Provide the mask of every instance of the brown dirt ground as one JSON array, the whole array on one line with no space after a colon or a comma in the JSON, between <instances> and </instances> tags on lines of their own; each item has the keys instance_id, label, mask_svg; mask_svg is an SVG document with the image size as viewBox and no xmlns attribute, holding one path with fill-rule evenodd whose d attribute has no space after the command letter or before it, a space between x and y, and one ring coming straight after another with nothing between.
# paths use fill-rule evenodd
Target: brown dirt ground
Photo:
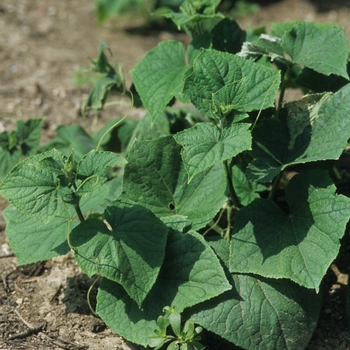
<instances>
[{"instance_id":1,"label":"brown dirt ground","mask_svg":"<svg viewBox=\"0 0 350 350\"><path fill-rule=\"evenodd\" d=\"M144 55L160 41L170 39L185 40L183 36L163 31L141 31L127 30L142 25L142 19L120 18L106 23L99 27L95 23L94 1L62 0L1 0L0 8L0 131L13 128L17 120L41 117L46 118L43 130L43 139L48 140L54 136L56 127L61 124L79 123L92 132L112 117L122 116L128 108L127 102L102 113L98 120L83 119L80 114L80 105L89 92L89 87L77 87L72 82L73 72L89 64L89 57L96 58L98 45L102 41L107 42L113 52L113 61L121 63L127 75L126 80L130 83L129 71ZM79 269L70 254L46 262L18 268L16 258L12 255L5 233L5 223L1 215L1 210L5 208L6 202L0 198L0 266L1 277L0 286L0 350L9 349L25 350L34 349L44 350L55 349L105 349L112 350L139 349L136 345L129 344L106 328L100 320L92 315L88 308L85 296L91 282ZM308 350L341 350L350 349L345 312L345 292L349 270L349 242L344 240L341 253L330 269L325 279L325 300L319 324ZM284 0L262 6L260 12L238 21L244 29L274 22L301 19L313 21L336 22L344 28L350 39L350 16L349 1ZM208 349L224 349L235 348L215 340L208 340ZM140 110L134 110L130 116L139 117Z\"/></svg>"}]
</instances>

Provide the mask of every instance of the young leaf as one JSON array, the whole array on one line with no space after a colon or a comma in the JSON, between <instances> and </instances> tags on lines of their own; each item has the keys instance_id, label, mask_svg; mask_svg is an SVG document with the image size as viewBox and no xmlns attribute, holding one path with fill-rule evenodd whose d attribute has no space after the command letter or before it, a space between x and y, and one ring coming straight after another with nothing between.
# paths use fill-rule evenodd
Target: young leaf
<instances>
[{"instance_id":1,"label":"young leaf","mask_svg":"<svg viewBox=\"0 0 350 350\"><path fill-rule=\"evenodd\" d=\"M77 178L82 181L82 185L81 192L91 191L95 187L103 185L108 178L106 174L107 169L110 168L123 165L128 162L122 157L114 153L110 152L104 152L92 150L81 159L77 166Z\"/></svg>"},{"instance_id":2,"label":"young leaf","mask_svg":"<svg viewBox=\"0 0 350 350\"><path fill-rule=\"evenodd\" d=\"M254 159L248 168L248 176L260 182L270 182L276 174L290 165L330 159L338 159L343 151L349 137L350 119L343 116L350 114L350 83L332 95L318 95L319 102L311 102L312 95L293 104L297 108L291 109L289 104L286 105L290 114L287 119L273 119L262 122L253 133L253 148L252 155Z\"/></svg>"},{"instance_id":3,"label":"young leaf","mask_svg":"<svg viewBox=\"0 0 350 350\"><path fill-rule=\"evenodd\" d=\"M230 285L227 281L224 271L216 255L204 240L202 236L194 232L186 234L173 231L169 235L164 262L157 281L140 308L135 301L130 298L120 285L106 279L101 282L97 298L97 311L100 316L112 330L124 337L128 340L145 346L153 335L157 326L155 321L162 312L164 305L171 305L180 313L186 308L212 298L230 289Z\"/></svg>"},{"instance_id":4,"label":"young leaf","mask_svg":"<svg viewBox=\"0 0 350 350\"><path fill-rule=\"evenodd\" d=\"M16 166L11 171L6 177L0 186L0 195L7 199L21 212L47 224L50 221L61 213L64 208L64 204L62 198L62 191L68 190L65 183L61 183L60 178L53 172L49 169L42 168L39 162L46 158L53 158L58 162L62 162L63 154L54 149L53 150L34 156L23 161Z\"/></svg>"},{"instance_id":5,"label":"young leaf","mask_svg":"<svg viewBox=\"0 0 350 350\"><path fill-rule=\"evenodd\" d=\"M243 151L251 148L251 134L249 130L250 124L240 123L233 124L226 128L221 132L218 127L208 123L199 123L193 127L185 130L174 135L176 141L183 146L181 153L182 159L189 177L189 183L195 175L214 165L222 162L235 156Z\"/></svg>"},{"instance_id":6,"label":"young leaf","mask_svg":"<svg viewBox=\"0 0 350 350\"><path fill-rule=\"evenodd\" d=\"M232 183L235 190L239 198L242 205L245 206L252 202L256 198L260 198L258 192L265 191L266 187L251 180L247 177L242 167L238 165L234 165L231 172L232 174Z\"/></svg>"},{"instance_id":7,"label":"young leaf","mask_svg":"<svg viewBox=\"0 0 350 350\"><path fill-rule=\"evenodd\" d=\"M73 222L63 213L46 224L44 224L20 212L11 205L3 211L7 225L6 232L12 249L18 259L18 265L22 265L50 259L50 258L68 253L70 249L67 242L67 237L68 231L76 226L78 222Z\"/></svg>"},{"instance_id":8,"label":"young leaf","mask_svg":"<svg viewBox=\"0 0 350 350\"><path fill-rule=\"evenodd\" d=\"M96 273L121 284L130 296L140 306L155 282L164 258L168 229L164 224L147 209L138 205L133 205L117 202L115 206L111 206L106 209L104 216L109 225L110 229L102 221L95 219L86 220L73 230L70 237L70 241L76 253L76 260L85 273L91 276Z\"/></svg>"},{"instance_id":9,"label":"young leaf","mask_svg":"<svg viewBox=\"0 0 350 350\"><path fill-rule=\"evenodd\" d=\"M179 30L186 25L193 37L194 36L201 33L196 30L199 23L205 20L225 17L220 13L215 13L215 10L219 4L221 0L203 0L195 1L185 0L180 7L180 13L176 13L169 9L159 9L155 14L169 18L176 24Z\"/></svg>"},{"instance_id":10,"label":"young leaf","mask_svg":"<svg viewBox=\"0 0 350 350\"><path fill-rule=\"evenodd\" d=\"M192 73L185 79L184 91L190 98L192 103L203 113L214 119L219 119L222 115L218 115L212 111L212 106L213 94L217 93L221 88L238 81L244 78L246 94L246 105L242 106L242 98L241 93L234 97L234 94L224 94L222 100L216 102L216 106L219 102L225 106L238 105L240 111L250 112L254 110L265 109L274 105L274 101L280 82L280 73L271 67L265 66L228 53L221 52L214 50L203 50L194 61Z\"/></svg>"},{"instance_id":11,"label":"young leaf","mask_svg":"<svg viewBox=\"0 0 350 350\"><path fill-rule=\"evenodd\" d=\"M183 85L183 76L187 69L185 62L185 51L182 43L174 41L166 41L159 44L146 55L133 69L131 73L134 83L144 105L151 115L153 122L159 116L173 97L181 92Z\"/></svg>"},{"instance_id":12,"label":"young leaf","mask_svg":"<svg viewBox=\"0 0 350 350\"><path fill-rule=\"evenodd\" d=\"M108 62L108 58L104 52L105 49L110 49L106 43L102 42L99 46L99 54L97 60L92 60L92 70L99 73L102 73L103 75L94 85L92 90L89 95L85 107L92 109L102 109L104 105L107 98L111 91L116 91L123 92L124 88L122 79L119 74L115 71L114 67Z\"/></svg>"},{"instance_id":13,"label":"young leaf","mask_svg":"<svg viewBox=\"0 0 350 350\"><path fill-rule=\"evenodd\" d=\"M136 142L129 153L128 163L125 167L125 172L122 197L144 206L148 208L159 217L166 217L176 215L187 216L187 225L192 225L193 230L204 227L215 215L226 201L226 177L222 166L218 165L206 170L195 176L188 185L188 177L181 160L180 147L171 136L149 141Z\"/></svg>"},{"instance_id":14,"label":"young leaf","mask_svg":"<svg viewBox=\"0 0 350 350\"><path fill-rule=\"evenodd\" d=\"M313 288L318 291L321 282L329 266L336 256L340 247L340 239L343 235L350 216L350 207L349 198L334 194L336 189L326 172L312 171L295 176L290 182L286 190L286 199L290 209L290 213L286 214L272 201L258 199L240 210L235 218L235 223L230 250L230 272L253 273L266 277L281 278L288 278L304 287Z\"/></svg>"},{"instance_id":15,"label":"young leaf","mask_svg":"<svg viewBox=\"0 0 350 350\"><path fill-rule=\"evenodd\" d=\"M90 93L86 102L85 107L90 109L97 110L102 109L108 97L112 91L122 91L122 83L121 79L119 75L115 73L116 74L101 77L94 85Z\"/></svg>"},{"instance_id":16,"label":"young leaf","mask_svg":"<svg viewBox=\"0 0 350 350\"><path fill-rule=\"evenodd\" d=\"M301 22L297 21L286 27L286 30L282 38L282 46L284 50L290 57L293 63L299 64L305 66L328 76L332 74L338 75L348 79L347 66L349 51L348 42L344 30L337 25L306 22ZM285 24L277 24L272 27L272 33L277 30L280 31L279 27Z\"/></svg>"}]
</instances>

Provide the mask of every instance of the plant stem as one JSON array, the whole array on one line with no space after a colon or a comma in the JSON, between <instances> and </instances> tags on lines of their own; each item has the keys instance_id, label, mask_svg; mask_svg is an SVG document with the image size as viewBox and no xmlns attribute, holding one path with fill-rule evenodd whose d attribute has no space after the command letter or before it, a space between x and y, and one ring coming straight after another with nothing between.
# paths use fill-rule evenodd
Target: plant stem
<instances>
[{"instance_id":1,"label":"plant stem","mask_svg":"<svg viewBox=\"0 0 350 350\"><path fill-rule=\"evenodd\" d=\"M232 183L232 178L230 168L228 161L227 159L226 161L224 161L225 170L228 184L228 188L230 197L230 200L231 204L238 208L241 208L241 204L239 199L236 193Z\"/></svg>"},{"instance_id":2,"label":"plant stem","mask_svg":"<svg viewBox=\"0 0 350 350\"><path fill-rule=\"evenodd\" d=\"M228 225L225 231L225 233L223 238L228 242L230 242L231 238L231 222L232 208L230 205L227 209L227 221Z\"/></svg>"},{"instance_id":3,"label":"plant stem","mask_svg":"<svg viewBox=\"0 0 350 350\"><path fill-rule=\"evenodd\" d=\"M271 191L269 194L268 198L271 199L274 197L277 190L280 182L283 176L283 171L281 171L275 179L274 179Z\"/></svg>"},{"instance_id":4,"label":"plant stem","mask_svg":"<svg viewBox=\"0 0 350 350\"><path fill-rule=\"evenodd\" d=\"M74 207L78 217L81 222L85 221L85 219L78 203L73 205L75 206Z\"/></svg>"},{"instance_id":5,"label":"plant stem","mask_svg":"<svg viewBox=\"0 0 350 350\"><path fill-rule=\"evenodd\" d=\"M289 64L288 67L286 71L283 76L281 85L279 99L278 98L277 112L277 116L278 114L280 109L281 109L283 101L286 88L286 86L291 68L291 67Z\"/></svg>"}]
</instances>

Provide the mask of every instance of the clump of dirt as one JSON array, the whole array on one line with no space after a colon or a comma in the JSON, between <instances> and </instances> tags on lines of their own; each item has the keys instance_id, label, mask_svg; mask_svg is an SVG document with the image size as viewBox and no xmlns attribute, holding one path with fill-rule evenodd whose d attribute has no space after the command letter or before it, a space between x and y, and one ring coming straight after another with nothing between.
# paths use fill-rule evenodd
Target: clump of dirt
<instances>
[{"instance_id":1,"label":"clump of dirt","mask_svg":"<svg viewBox=\"0 0 350 350\"><path fill-rule=\"evenodd\" d=\"M181 35L158 30L138 31L129 29L141 26L143 19L121 18L108 22L102 27L96 26L94 2L83 2L76 0L3 0L0 5L0 73L1 80L0 93L0 131L13 129L17 120L44 117L43 141L53 138L57 126L78 123L86 127L88 131L94 131L108 120L125 114L129 107L127 103L102 112L94 125L90 119L81 118L80 108L89 91L90 86L75 86L72 81L74 72L89 65L89 57L96 58L99 43L103 41L109 45L113 53L112 61L121 63L126 73L127 86L131 80L128 72L144 55L160 41L169 39L186 40ZM5 223L1 214L7 203L0 197L0 349L46 350L59 349L142 349L135 345L127 343L120 337L114 334L90 311L86 298L87 291L92 281L82 273L71 254L44 262L17 268L17 260L10 249L5 232ZM330 269L325 280L323 289L325 300L319 324L308 350L350 349L345 312L346 288L349 269L349 236L344 238L341 253ZM350 37L350 12L348 2L292 0L270 2L254 15L237 21L245 29L280 21L288 21L297 19L327 22L336 22L346 30L346 35ZM238 349L208 334L204 336L209 349ZM131 116L138 117L138 110L134 109Z\"/></svg>"}]
</instances>

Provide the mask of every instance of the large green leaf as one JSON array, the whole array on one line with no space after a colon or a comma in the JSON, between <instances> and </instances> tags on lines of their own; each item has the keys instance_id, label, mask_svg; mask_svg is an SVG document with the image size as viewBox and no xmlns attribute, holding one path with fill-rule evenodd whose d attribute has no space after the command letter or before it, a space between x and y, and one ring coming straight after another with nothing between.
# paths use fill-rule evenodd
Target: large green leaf
<instances>
[{"instance_id":1,"label":"large green leaf","mask_svg":"<svg viewBox=\"0 0 350 350\"><path fill-rule=\"evenodd\" d=\"M185 51L182 43L175 41L166 41L161 43L149 52L146 55L133 69L131 73L134 83L144 105L154 120L159 116L173 97L181 92L183 85L183 76L187 68L185 61Z\"/></svg>"},{"instance_id":2,"label":"large green leaf","mask_svg":"<svg viewBox=\"0 0 350 350\"><path fill-rule=\"evenodd\" d=\"M297 350L306 348L316 326L321 304L321 296L313 291L303 288L288 280L275 280L254 276L231 274L228 279L234 288L213 299L189 309L189 316L206 329L215 333L233 343L245 349L255 350L278 349ZM228 265L229 255L229 244L223 238L212 240L209 243L224 263Z\"/></svg>"},{"instance_id":3,"label":"large green leaf","mask_svg":"<svg viewBox=\"0 0 350 350\"><path fill-rule=\"evenodd\" d=\"M90 219L83 222L71 232L70 241L76 253L76 260L85 273L90 276L96 273L121 284L125 289L131 298L140 306L155 282L164 258L168 229L158 218L147 209L141 206L118 202L113 206L107 207L104 216L109 226L97 219Z\"/></svg>"},{"instance_id":4,"label":"large green leaf","mask_svg":"<svg viewBox=\"0 0 350 350\"><path fill-rule=\"evenodd\" d=\"M272 280L245 275L232 275L233 282L236 290L227 292L221 296L199 305L193 309L191 316L197 324L216 334L242 348L252 350L282 349L291 350L305 349L316 327L320 308L320 296L314 292L301 287L289 281L283 280Z\"/></svg>"},{"instance_id":5,"label":"large green leaf","mask_svg":"<svg viewBox=\"0 0 350 350\"><path fill-rule=\"evenodd\" d=\"M350 119L343 117L350 114L350 83L334 94L309 95L299 101L287 104L286 106L288 114L287 118L275 118L261 122L253 133L253 148L252 155L254 159L248 169L249 176L261 182L270 182L276 174L290 165L330 159L338 159L347 143L349 137Z\"/></svg>"},{"instance_id":6,"label":"large green leaf","mask_svg":"<svg viewBox=\"0 0 350 350\"><path fill-rule=\"evenodd\" d=\"M349 79L347 72L347 65L349 53L349 48L347 39L344 30L337 25L297 21L285 24L275 24L272 28L272 33L283 34L281 44L284 50L289 56L293 63L299 64L305 66L325 75L335 74L343 77Z\"/></svg>"},{"instance_id":7,"label":"large green leaf","mask_svg":"<svg viewBox=\"0 0 350 350\"><path fill-rule=\"evenodd\" d=\"M335 258L340 248L340 239L344 234L345 228L350 216L350 203L348 198L340 195L335 195L336 189L326 172L312 171L295 176L291 181L286 190L286 198L289 208L289 213L285 213L273 202L269 200L259 199L240 210L235 219L235 225L231 242L230 261L230 272L253 273L266 277L281 278L287 278L305 287L318 290L323 277L331 263Z\"/></svg>"},{"instance_id":8,"label":"large green leaf","mask_svg":"<svg viewBox=\"0 0 350 350\"><path fill-rule=\"evenodd\" d=\"M246 32L241 29L235 20L231 18L227 17L221 21L215 26L211 32L213 45L213 49L220 51L229 52L234 54L240 51L242 45L246 38Z\"/></svg>"},{"instance_id":9,"label":"large green leaf","mask_svg":"<svg viewBox=\"0 0 350 350\"><path fill-rule=\"evenodd\" d=\"M64 164L62 160L63 155L55 149L35 156L34 156L23 161L16 166L11 171L6 177L0 186L0 195L7 199L21 212L47 224L51 220L60 214L64 207L64 204L61 199L62 195L62 189L60 180L52 170L37 166L40 162L46 159L51 159L55 162Z\"/></svg>"},{"instance_id":10,"label":"large green leaf","mask_svg":"<svg viewBox=\"0 0 350 350\"><path fill-rule=\"evenodd\" d=\"M275 69L245 59L229 53L212 50L203 50L194 61L192 72L187 78L185 82L184 91L190 98L193 104L202 112L213 118L217 119L221 117L215 110L218 105L225 106L233 106L231 110L236 110L248 112L255 110L264 109L274 105L274 101L280 82L280 73ZM246 94L245 99L242 96L242 90L235 89L230 93L224 93L219 100L218 95L213 105L213 95L224 87L231 90L236 85L229 85L241 81L244 85L244 89ZM245 105L241 104L243 100L247 101Z\"/></svg>"},{"instance_id":11,"label":"large green leaf","mask_svg":"<svg viewBox=\"0 0 350 350\"><path fill-rule=\"evenodd\" d=\"M244 123L236 123L226 128L221 132L218 127L208 123L200 123L192 127L176 134L174 137L177 142L183 146L181 153L186 170L189 176L189 181L191 181L195 175L210 167L233 157L242 152L251 148L251 134L249 130L250 124Z\"/></svg>"},{"instance_id":12,"label":"large green leaf","mask_svg":"<svg viewBox=\"0 0 350 350\"><path fill-rule=\"evenodd\" d=\"M97 312L111 329L131 341L146 346L156 327L155 319L161 315L164 306L173 306L177 311L181 312L186 308L212 298L232 288L226 278L222 266L213 251L199 234L195 232L184 234L173 231L169 235L164 262L157 281L144 302L141 309L127 295L119 285L104 279L101 283L97 298Z\"/></svg>"},{"instance_id":13,"label":"large green leaf","mask_svg":"<svg viewBox=\"0 0 350 350\"><path fill-rule=\"evenodd\" d=\"M22 213L12 206L8 206L4 211L4 217L7 223L6 232L12 249L18 259L18 264L22 265L50 259L50 258L68 253L70 249L67 242L68 231L76 226L77 222L71 222L64 213L46 224L38 221Z\"/></svg>"},{"instance_id":14,"label":"large green leaf","mask_svg":"<svg viewBox=\"0 0 350 350\"><path fill-rule=\"evenodd\" d=\"M125 168L125 172L122 197L129 199L148 208L159 217L177 215L186 216L189 224L194 229L202 228L212 219L226 201L226 183L225 172L220 164L204 171L197 175L188 184L188 176L182 163L180 152L181 147L176 143L172 136L147 141L136 142L130 152L128 158L128 163Z\"/></svg>"}]
</instances>

